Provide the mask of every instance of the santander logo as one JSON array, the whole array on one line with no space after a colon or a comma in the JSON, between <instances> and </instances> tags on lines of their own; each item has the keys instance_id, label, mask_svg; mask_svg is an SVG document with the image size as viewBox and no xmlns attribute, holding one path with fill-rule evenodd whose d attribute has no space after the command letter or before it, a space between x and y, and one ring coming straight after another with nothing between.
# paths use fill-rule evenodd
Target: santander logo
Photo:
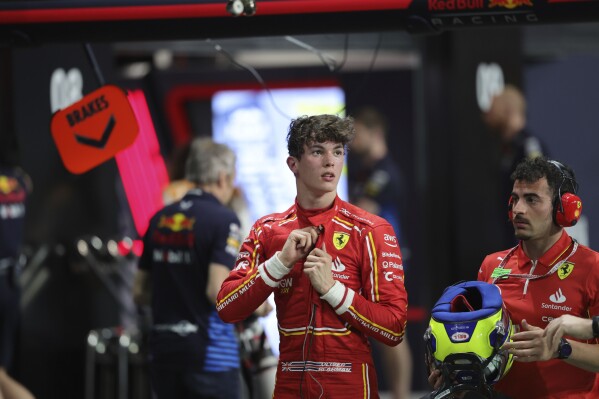
<instances>
[{"instance_id":1,"label":"santander logo","mask_svg":"<svg viewBox=\"0 0 599 399\"><path fill-rule=\"evenodd\" d=\"M339 257L335 257L337 258L332 262L332 270L336 272L341 272L345 271L346 268L344 264L340 261Z\"/></svg>"},{"instance_id":2,"label":"santander logo","mask_svg":"<svg viewBox=\"0 0 599 399\"><path fill-rule=\"evenodd\" d=\"M564 303L566 300L567 299L563 294L560 287L558 290L553 294L549 296L550 301L554 303Z\"/></svg>"}]
</instances>

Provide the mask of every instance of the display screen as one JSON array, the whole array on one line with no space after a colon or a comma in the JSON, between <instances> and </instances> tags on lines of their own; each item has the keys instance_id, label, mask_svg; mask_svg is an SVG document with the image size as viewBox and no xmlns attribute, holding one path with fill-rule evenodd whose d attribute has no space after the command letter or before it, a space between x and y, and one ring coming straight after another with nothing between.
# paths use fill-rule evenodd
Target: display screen
<instances>
[{"instance_id":1,"label":"display screen","mask_svg":"<svg viewBox=\"0 0 599 399\"><path fill-rule=\"evenodd\" d=\"M337 114L344 109L344 91L338 87L310 87L263 90L231 90L216 92L212 98L213 124L213 137L215 141L227 144L235 151L237 158L237 184L245 196L252 222L265 215L286 210L294 203L296 191L294 176L287 166L286 161L288 156L286 138L291 120L301 115ZM337 190L341 199L347 199L347 171L345 167Z\"/></svg>"}]
</instances>

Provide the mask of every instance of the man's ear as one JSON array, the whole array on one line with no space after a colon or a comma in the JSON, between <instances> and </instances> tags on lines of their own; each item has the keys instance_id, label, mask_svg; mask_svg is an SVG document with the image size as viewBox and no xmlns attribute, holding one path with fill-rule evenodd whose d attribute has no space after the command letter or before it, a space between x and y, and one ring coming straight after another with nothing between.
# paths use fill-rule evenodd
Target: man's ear
<instances>
[{"instance_id":1,"label":"man's ear","mask_svg":"<svg viewBox=\"0 0 599 399\"><path fill-rule=\"evenodd\" d=\"M217 183L218 187L224 187L227 182L228 176L228 175L226 172L222 171L220 171L218 175L218 179Z\"/></svg>"},{"instance_id":2,"label":"man's ear","mask_svg":"<svg viewBox=\"0 0 599 399\"><path fill-rule=\"evenodd\" d=\"M294 157L290 156L287 159L287 164L289 168L295 176L297 176L298 168L297 162L298 164L298 159Z\"/></svg>"}]
</instances>

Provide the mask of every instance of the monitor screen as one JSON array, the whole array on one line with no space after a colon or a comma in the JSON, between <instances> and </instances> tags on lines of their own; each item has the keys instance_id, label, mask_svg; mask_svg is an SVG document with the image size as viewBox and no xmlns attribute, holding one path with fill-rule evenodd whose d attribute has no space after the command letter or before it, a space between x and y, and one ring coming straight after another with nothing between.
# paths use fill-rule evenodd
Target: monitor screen
<instances>
[{"instance_id":1,"label":"monitor screen","mask_svg":"<svg viewBox=\"0 0 599 399\"><path fill-rule=\"evenodd\" d=\"M294 176L288 168L286 162L288 156L286 138L290 121L298 116L321 114L336 114L343 110L345 98L343 90L338 87L304 87L264 90L229 90L216 92L212 98L213 126L213 137L215 141L225 143L235 151L237 158L237 185L242 191L247 202L252 222L265 215L275 212L282 212L293 204L296 192ZM343 199L347 199L347 172L345 168L339 183L338 194Z\"/></svg>"}]
</instances>

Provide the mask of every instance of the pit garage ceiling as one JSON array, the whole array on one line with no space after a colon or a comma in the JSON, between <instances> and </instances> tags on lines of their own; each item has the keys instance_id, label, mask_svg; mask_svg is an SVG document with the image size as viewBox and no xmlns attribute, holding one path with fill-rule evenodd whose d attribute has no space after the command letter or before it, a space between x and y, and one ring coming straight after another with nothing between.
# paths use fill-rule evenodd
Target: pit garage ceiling
<instances>
[{"instance_id":1,"label":"pit garage ceiling","mask_svg":"<svg viewBox=\"0 0 599 399\"><path fill-rule=\"evenodd\" d=\"M186 65L207 64L216 67L230 67L230 57L256 68L293 67L322 65L331 69L343 65L344 70L367 70L375 57L374 69L416 68L420 63L419 42L426 36L399 31L334 33L286 36L240 37L192 40L115 42L114 47L117 58L123 65L138 62L155 62L159 65L166 65L178 59L184 59ZM599 55L599 22L586 22L549 25L521 26L523 42L523 55L526 62L555 59L579 55ZM501 27L493 29L506 29Z\"/></svg>"}]
</instances>

